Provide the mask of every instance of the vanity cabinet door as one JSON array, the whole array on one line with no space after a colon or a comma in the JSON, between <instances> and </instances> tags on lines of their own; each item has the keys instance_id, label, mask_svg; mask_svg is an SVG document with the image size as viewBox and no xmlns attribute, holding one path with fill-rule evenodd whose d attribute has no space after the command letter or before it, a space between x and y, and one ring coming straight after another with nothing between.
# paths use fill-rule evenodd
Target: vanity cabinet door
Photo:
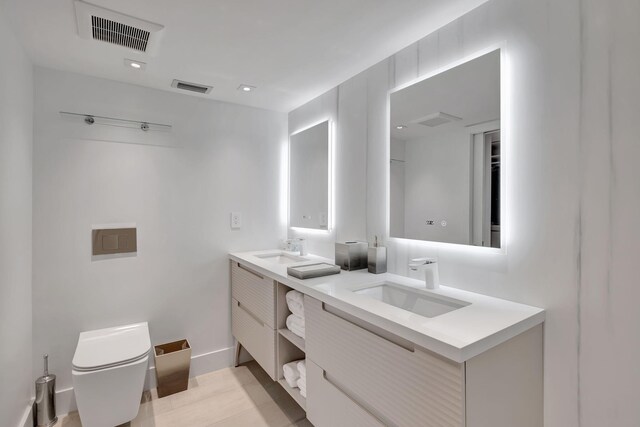
<instances>
[{"instance_id":1,"label":"vanity cabinet door","mask_svg":"<svg viewBox=\"0 0 640 427\"><path fill-rule=\"evenodd\" d=\"M306 364L307 374L307 417L315 427L384 427L383 423L362 407L345 392L332 383L325 375L324 370L307 358Z\"/></svg>"},{"instance_id":2,"label":"vanity cabinet door","mask_svg":"<svg viewBox=\"0 0 640 427\"><path fill-rule=\"evenodd\" d=\"M249 310L252 314L275 330L275 284L274 280L259 273L237 262L232 261L231 273L232 293L232 297Z\"/></svg>"},{"instance_id":3,"label":"vanity cabinet door","mask_svg":"<svg viewBox=\"0 0 640 427\"><path fill-rule=\"evenodd\" d=\"M269 375L272 379L276 380L276 331L256 317L253 313L236 300L232 298L232 333L235 337L242 345Z\"/></svg>"},{"instance_id":4,"label":"vanity cabinet door","mask_svg":"<svg viewBox=\"0 0 640 427\"><path fill-rule=\"evenodd\" d=\"M306 295L305 300L307 356L323 370L325 378L334 379L333 384L343 384L342 390L347 390L351 398L386 425L430 427L434 426L461 427L465 425L465 374L464 365L447 360L420 348L416 348L409 342L381 330ZM312 408L313 390L309 384L309 404Z\"/></svg>"}]
</instances>

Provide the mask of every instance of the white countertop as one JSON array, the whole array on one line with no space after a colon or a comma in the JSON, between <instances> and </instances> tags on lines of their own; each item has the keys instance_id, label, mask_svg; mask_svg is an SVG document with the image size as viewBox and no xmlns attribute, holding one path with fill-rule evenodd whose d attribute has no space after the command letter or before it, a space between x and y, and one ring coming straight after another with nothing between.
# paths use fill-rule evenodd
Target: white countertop
<instances>
[{"instance_id":1,"label":"white countertop","mask_svg":"<svg viewBox=\"0 0 640 427\"><path fill-rule=\"evenodd\" d=\"M316 278L303 280L287 275L287 267L322 262L333 264L333 260L311 255L304 255L309 260L290 264L277 264L255 256L283 251L277 250L230 253L231 259L288 286L410 341L419 346L457 362L461 363L545 321L545 313L543 309L441 285L439 289L427 290L423 281L389 273L371 274L365 269ZM469 303L469 305L432 318L422 316L353 292L358 289L370 287L385 281L396 283Z\"/></svg>"}]
</instances>

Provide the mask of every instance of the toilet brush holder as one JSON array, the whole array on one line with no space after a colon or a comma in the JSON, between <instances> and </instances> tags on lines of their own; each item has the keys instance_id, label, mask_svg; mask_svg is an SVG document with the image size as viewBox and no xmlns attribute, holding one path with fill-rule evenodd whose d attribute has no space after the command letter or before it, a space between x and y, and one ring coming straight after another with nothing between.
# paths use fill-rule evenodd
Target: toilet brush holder
<instances>
[{"instance_id":1,"label":"toilet brush holder","mask_svg":"<svg viewBox=\"0 0 640 427\"><path fill-rule=\"evenodd\" d=\"M55 402L56 376L48 373L48 354L44 355L44 374L35 381L35 400L33 406L33 425L36 427L49 427L55 425L58 419L56 415Z\"/></svg>"}]
</instances>

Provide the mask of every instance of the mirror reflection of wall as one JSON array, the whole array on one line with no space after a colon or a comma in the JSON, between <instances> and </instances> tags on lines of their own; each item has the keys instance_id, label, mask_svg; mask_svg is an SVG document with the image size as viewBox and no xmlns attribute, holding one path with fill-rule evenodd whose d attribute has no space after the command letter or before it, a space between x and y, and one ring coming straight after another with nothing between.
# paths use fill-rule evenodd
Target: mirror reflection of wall
<instances>
[{"instance_id":1,"label":"mirror reflection of wall","mask_svg":"<svg viewBox=\"0 0 640 427\"><path fill-rule=\"evenodd\" d=\"M500 178L501 174L500 139L500 51L496 50L392 93L390 97L390 236L412 239L491 247L500 247Z\"/></svg>"},{"instance_id":2,"label":"mirror reflection of wall","mask_svg":"<svg viewBox=\"0 0 640 427\"><path fill-rule=\"evenodd\" d=\"M327 230L329 225L329 188L328 184L329 176L329 122L326 121L292 135L290 137L289 156L289 226L294 227Z\"/></svg>"}]
</instances>

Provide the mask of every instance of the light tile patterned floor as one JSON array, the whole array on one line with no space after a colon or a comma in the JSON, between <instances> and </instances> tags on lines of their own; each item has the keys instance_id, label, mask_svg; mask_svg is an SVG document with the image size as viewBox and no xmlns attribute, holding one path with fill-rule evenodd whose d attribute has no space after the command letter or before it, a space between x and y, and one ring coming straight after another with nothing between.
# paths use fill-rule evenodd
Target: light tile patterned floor
<instances>
[{"instance_id":1,"label":"light tile patterned floor","mask_svg":"<svg viewBox=\"0 0 640 427\"><path fill-rule=\"evenodd\" d=\"M138 416L132 421L123 426L138 427L221 427L244 426L259 427L263 426L278 427L313 427L306 419L304 412L280 385L272 381L264 371L253 361L237 368L227 368L190 379L189 390L159 399L155 389L144 392ZM73 412L62 418L57 425L63 427L81 427L81 422L77 412Z\"/></svg>"}]
</instances>

